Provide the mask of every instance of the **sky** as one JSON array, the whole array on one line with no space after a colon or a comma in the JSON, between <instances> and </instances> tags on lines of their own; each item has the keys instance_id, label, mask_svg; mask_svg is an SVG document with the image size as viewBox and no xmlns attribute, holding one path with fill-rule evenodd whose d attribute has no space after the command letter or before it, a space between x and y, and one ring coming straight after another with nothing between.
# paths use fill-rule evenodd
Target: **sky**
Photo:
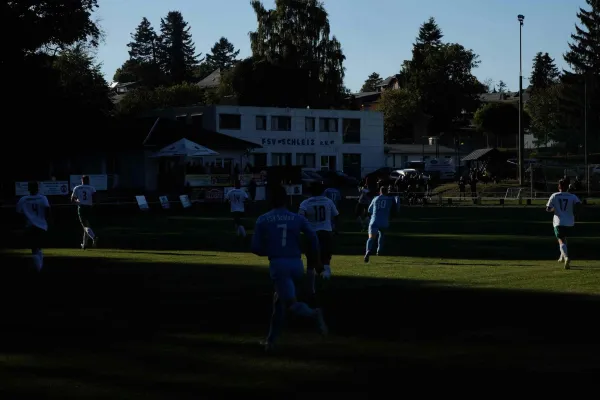
<instances>
[{"instance_id":1,"label":"sky","mask_svg":"<svg viewBox=\"0 0 600 400\"><path fill-rule=\"evenodd\" d=\"M420 25L430 17L434 17L444 33L444 41L460 44L478 54L481 63L473 72L481 80L505 81L509 90L518 90L519 74L519 26L517 14L525 15L523 30L523 66L524 86L527 86L533 58L537 52L548 52L560 68L567 68L562 58L578 21L576 14L580 6L586 8L585 0L324 0L329 17L332 33L341 42L346 59L345 63L346 71L345 84L354 92L358 92L369 74L376 72L385 78L398 72L403 61L411 58L411 50ZM158 32L161 18L170 11L179 10L190 25L197 52L206 54L218 39L224 36L240 50L240 57L251 56L248 33L256 28L256 18L248 0L99 0L100 7L95 15L106 35L105 40L98 50L98 59L108 82L112 81L115 70L128 58L127 47L131 35L143 17L148 18ZM273 8L275 0L262 0L265 7Z\"/></svg>"}]
</instances>

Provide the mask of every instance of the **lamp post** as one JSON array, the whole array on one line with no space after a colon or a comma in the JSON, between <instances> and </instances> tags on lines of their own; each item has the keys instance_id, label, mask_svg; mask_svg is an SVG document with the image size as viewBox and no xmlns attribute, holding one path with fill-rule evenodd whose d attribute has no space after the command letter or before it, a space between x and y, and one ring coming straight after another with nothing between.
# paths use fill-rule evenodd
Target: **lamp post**
<instances>
[{"instance_id":1,"label":"lamp post","mask_svg":"<svg viewBox=\"0 0 600 400\"><path fill-rule=\"evenodd\" d=\"M588 108L588 81L592 75L588 72L584 75L584 153L585 175L587 190L587 197L590 197L590 178L588 160L587 135L588 127L588 114L587 116Z\"/></svg>"},{"instance_id":2,"label":"lamp post","mask_svg":"<svg viewBox=\"0 0 600 400\"><path fill-rule=\"evenodd\" d=\"M522 62L522 31L524 19L523 15L519 14L518 19L520 27L519 28L519 102L519 117L518 153L519 185L523 186L525 182L524 153L524 142L523 117L523 85Z\"/></svg>"}]
</instances>

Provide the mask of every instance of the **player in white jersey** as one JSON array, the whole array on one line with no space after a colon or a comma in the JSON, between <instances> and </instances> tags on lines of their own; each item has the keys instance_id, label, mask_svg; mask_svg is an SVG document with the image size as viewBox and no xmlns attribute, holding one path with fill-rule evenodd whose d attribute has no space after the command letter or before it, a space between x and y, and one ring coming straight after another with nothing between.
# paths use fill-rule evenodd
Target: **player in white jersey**
<instances>
[{"instance_id":1,"label":"player in white jersey","mask_svg":"<svg viewBox=\"0 0 600 400\"><path fill-rule=\"evenodd\" d=\"M89 176L82 176L81 181L81 185L76 186L73 190L71 201L75 202L78 206L78 216L83 229L83 237L81 247L84 251L88 246L88 238L92 240L94 248L97 244L97 238L90 225L90 219L92 214L93 196L96 192L95 188L89 184Z\"/></svg>"},{"instance_id":2,"label":"player in white jersey","mask_svg":"<svg viewBox=\"0 0 600 400\"><path fill-rule=\"evenodd\" d=\"M19 200L16 206L16 211L24 215L26 220L27 235L30 248L31 248L32 257L35 267L39 272L43 266L43 252L42 250L44 237L48 229L48 219L50 216L50 206L46 196L39 194L39 187L37 182L33 181L28 183L28 188L30 195L24 196Z\"/></svg>"},{"instance_id":3,"label":"player in white jersey","mask_svg":"<svg viewBox=\"0 0 600 400\"><path fill-rule=\"evenodd\" d=\"M312 252L307 251L307 273L309 277L311 286L314 293L314 284L317 274L321 274L322 278L329 279L331 276L331 267L330 267L333 250L333 243L332 232L334 224L336 224L339 213L335 204L331 199L322 195L323 189L320 184L315 184L310 187L311 197L305 200L300 204L298 214L306 217L316 232L319 240L320 248L320 257ZM323 270L320 271L322 265Z\"/></svg>"},{"instance_id":4,"label":"player in white jersey","mask_svg":"<svg viewBox=\"0 0 600 400\"><path fill-rule=\"evenodd\" d=\"M231 214L232 214L236 230L236 234L239 236L246 237L246 233L245 228L243 224L242 218L244 217L245 209L245 201L247 201L249 197L246 191L242 190L241 187L240 181L236 181L235 188L231 190L226 194L225 198L230 204Z\"/></svg>"},{"instance_id":5,"label":"player in white jersey","mask_svg":"<svg viewBox=\"0 0 600 400\"><path fill-rule=\"evenodd\" d=\"M568 186L565 180L560 180L558 186L559 192L552 194L547 204L546 211L554 213L553 222L554 232L559 244L560 252L560 257L558 262L564 262L564 269L570 269L570 261L567 248L567 239L571 231L575 224L575 216L581 203L577 196L567 192Z\"/></svg>"}]
</instances>

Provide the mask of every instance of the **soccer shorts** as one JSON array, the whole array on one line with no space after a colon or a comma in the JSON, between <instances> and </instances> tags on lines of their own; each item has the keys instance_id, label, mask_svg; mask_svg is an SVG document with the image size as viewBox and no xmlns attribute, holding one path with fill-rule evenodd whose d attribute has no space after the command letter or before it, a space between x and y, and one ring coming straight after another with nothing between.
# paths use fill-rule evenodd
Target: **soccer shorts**
<instances>
[{"instance_id":1,"label":"soccer shorts","mask_svg":"<svg viewBox=\"0 0 600 400\"><path fill-rule=\"evenodd\" d=\"M356 216L357 217L361 217L365 215L367 215L366 214L368 210L368 205L366 204L357 203L355 210Z\"/></svg>"},{"instance_id":2,"label":"soccer shorts","mask_svg":"<svg viewBox=\"0 0 600 400\"><path fill-rule=\"evenodd\" d=\"M333 237L332 232L321 230L316 233L319 240L320 249L319 254L310 248L310 244L307 239L306 247L307 269L316 269L317 273L322 273L322 265L330 265L333 252ZM320 255L320 259L316 258Z\"/></svg>"},{"instance_id":3,"label":"soccer shorts","mask_svg":"<svg viewBox=\"0 0 600 400\"><path fill-rule=\"evenodd\" d=\"M571 234L573 227L567 226L555 226L554 229L555 237L558 239L562 240L566 240Z\"/></svg>"},{"instance_id":4,"label":"soccer shorts","mask_svg":"<svg viewBox=\"0 0 600 400\"><path fill-rule=\"evenodd\" d=\"M270 276L274 283L276 293L281 300L286 301L296 298L296 290L294 280L301 279L304 274L304 266L301 258L279 258L277 259L271 259L269 265Z\"/></svg>"},{"instance_id":5,"label":"soccer shorts","mask_svg":"<svg viewBox=\"0 0 600 400\"><path fill-rule=\"evenodd\" d=\"M78 208L78 216L81 224L83 225L87 224L91 224L90 220L92 215L92 206L84 205L79 205Z\"/></svg>"},{"instance_id":6,"label":"soccer shorts","mask_svg":"<svg viewBox=\"0 0 600 400\"><path fill-rule=\"evenodd\" d=\"M27 246L33 250L43 249L44 241L46 235L46 231L35 226L29 226L26 230L26 236Z\"/></svg>"},{"instance_id":7,"label":"soccer shorts","mask_svg":"<svg viewBox=\"0 0 600 400\"><path fill-rule=\"evenodd\" d=\"M235 224L238 225L242 225L242 219L244 216L244 212L237 211L231 213Z\"/></svg>"}]
</instances>

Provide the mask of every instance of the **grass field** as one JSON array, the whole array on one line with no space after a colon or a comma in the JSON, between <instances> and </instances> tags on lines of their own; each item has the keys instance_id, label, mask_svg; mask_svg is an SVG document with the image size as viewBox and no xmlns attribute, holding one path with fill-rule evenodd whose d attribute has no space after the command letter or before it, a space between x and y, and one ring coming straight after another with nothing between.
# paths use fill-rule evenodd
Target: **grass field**
<instances>
[{"instance_id":1,"label":"grass field","mask_svg":"<svg viewBox=\"0 0 600 400\"><path fill-rule=\"evenodd\" d=\"M2 317L0 334L0 392L6 398L190 399L222 397L235 394L271 396L285 391L300 399L324 392L355 398L397 389L401 378L461 375L466 379L478 375L598 371L600 351L598 316L600 285L600 265L597 260L600 240L600 208L587 207L570 244L573 270L565 271L556 261L559 251L552 235L551 216L539 208L405 207L386 237L385 254L364 265L362 258L366 234L358 232L351 218L344 220L332 266L335 276L322 289L321 300L332 333L321 339L309 323L290 317L276 354L265 355L257 344L266 333L270 316L271 289L266 261L248 253L249 237L244 244L235 241L230 221L214 210L147 214L104 209L96 223L102 246L88 251L76 250L81 238L72 209L57 216L46 254L46 269L38 276L28 269L17 231L4 231L7 246L0 270Z\"/></svg>"}]
</instances>

